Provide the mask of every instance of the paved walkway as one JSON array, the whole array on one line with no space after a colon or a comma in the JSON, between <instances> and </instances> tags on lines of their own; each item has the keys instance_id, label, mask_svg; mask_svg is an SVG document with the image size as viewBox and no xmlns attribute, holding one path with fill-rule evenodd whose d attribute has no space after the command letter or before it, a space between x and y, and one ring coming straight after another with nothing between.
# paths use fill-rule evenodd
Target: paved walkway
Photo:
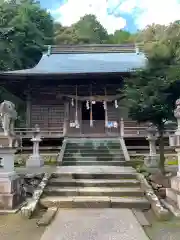
<instances>
[{"instance_id":1,"label":"paved walkway","mask_svg":"<svg viewBox=\"0 0 180 240\"><path fill-rule=\"evenodd\" d=\"M25 168L27 167L21 167L15 168L18 174L42 173L46 172L51 173L55 172L60 173L133 173L137 171L131 167L123 166L62 166L58 167L54 166L43 166L43 167L36 168L38 167L31 167Z\"/></svg>"},{"instance_id":2,"label":"paved walkway","mask_svg":"<svg viewBox=\"0 0 180 240\"><path fill-rule=\"evenodd\" d=\"M123 166L60 166L62 167L57 167L56 170L57 173L93 173L113 173L111 174L120 173L136 173L136 170L131 167Z\"/></svg>"},{"instance_id":3,"label":"paved walkway","mask_svg":"<svg viewBox=\"0 0 180 240\"><path fill-rule=\"evenodd\" d=\"M133 214L131 210L127 209L73 209L69 210L60 210L57 214L54 220L50 226L46 229L41 239L42 240L104 240L149 240L145 233Z\"/></svg>"}]
</instances>

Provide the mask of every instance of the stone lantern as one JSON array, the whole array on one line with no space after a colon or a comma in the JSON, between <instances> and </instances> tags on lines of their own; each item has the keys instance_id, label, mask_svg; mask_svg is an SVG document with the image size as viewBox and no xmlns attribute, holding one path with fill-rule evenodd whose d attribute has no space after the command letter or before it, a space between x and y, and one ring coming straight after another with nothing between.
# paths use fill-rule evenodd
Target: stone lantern
<instances>
[{"instance_id":1,"label":"stone lantern","mask_svg":"<svg viewBox=\"0 0 180 240\"><path fill-rule=\"evenodd\" d=\"M169 146L174 148L176 144L176 137L175 133L177 125L176 122L172 121L167 121L165 124L165 129L167 134L168 132L169 140Z\"/></svg>"},{"instance_id":2,"label":"stone lantern","mask_svg":"<svg viewBox=\"0 0 180 240\"><path fill-rule=\"evenodd\" d=\"M174 143L173 141L175 148L176 153L177 151L178 165L178 169L177 176L179 176L180 178L180 100L179 98L176 102L176 109L174 111L174 115L177 120L177 128L175 132L174 139Z\"/></svg>"},{"instance_id":3,"label":"stone lantern","mask_svg":"<svg viewBox=\"0 0 180 240\"><path fill-rule=\"evenodd\" d=\"M35 125L35 127L32 139L31 140L33 143L33 151L32 156L31 154L26 163L27 168L28 167L40 167L44 165L44 162L42 157L39 152L39 145L42 140L41 138L40 129L38 125Z\"/></svg>"},{"instance_id":4,"label":"stone lantern","mask_svg":"<svg viewBox=\"0 0 180 240\"><path fill-rule=\"evenodd\" d=\"M171 188L167 188L166 191L166 196L170 199L174 201L177 205L180 210L180 100L179 98L176 102L176 107L174 111L174 115L177 120L177 128L174 134L174 138L172 134L171 135L171 140L169 141L170 145L170 146L174 148L177 154L178 164L178 169L177 174L176 176L171 178Z\"/></svg>"},{"instance_id":5,"label":"stone lantern","mask_svg":"<svg viewBox=\"0 0 180 240\"><path fill-rule=\"evenodd\" d=\"M147 138L146 138L149 142L149 154L145 159L145 166L150 167L158 167L158 158L156 150L157 131L157 128L152 124L151 123L147 129Z\"/></svg>"}]
</instances>

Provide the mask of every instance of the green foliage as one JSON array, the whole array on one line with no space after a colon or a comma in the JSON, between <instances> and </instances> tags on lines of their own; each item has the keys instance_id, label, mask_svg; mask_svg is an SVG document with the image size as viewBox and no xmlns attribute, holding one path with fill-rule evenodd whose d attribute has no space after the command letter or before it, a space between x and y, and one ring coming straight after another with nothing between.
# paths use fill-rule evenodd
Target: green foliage
<instances>
[{"instance_id":1,"label":"green foliage","mask_svg":"<svg viewBox=\"0 0 180 240\"><path fill-rule=\"evenodd\" d=\"M44 162L45 165L54 166L58 165L57 164L57 159L58 155L48 153L45 155L46 154L42 154L42 155ZM24 167L26 164L27 159L29 158L29 154L26 154L22 153L20 154L16 154L15 157L15 167Z\"/></svg>"},{"instance_id":2,"label":"green foliage","mask_svg":"<svg viewBox=\"0 0 180 240\"><path fill-rule=\"evenodd\" d=\"M148 121L152 122L159 128L163 124L165 120L171 118L172 114L172 108L170 108L170 104L167 100L171 95L172 93L168 91L169 85L167 80L165 74L158 75L158 71L153 70L149 69L145 71L140 71L133 74L131 78L126 80L125 89L124 88L126 98L128 99L129 114L132 119L140 122L144 122Z\"/></svg>"},{"instance_id":3,"label":"green foliage","mask_svg":"<svg viewBox=\"0 0 180 240\"><path fill-rule=\"evenodd\" d=\"M111 43L118 44L133 43L136 41L136 35L134 34L130 34L132 33L122 30L118 30L116 31L115 32L115 33L109 36Z\"/></svg>"},{"instance_id":4,"label":"green foliage","mask_svg":"<svg viewBox=\"0 0 180 240\"><path fill-rule=\"evenodd\" d=\"M107 41L109 37L107 32L101 24L99 23L94 15L86 15L79 20L79 21L72 26L75 29L76 33L80 40L82 39L88 43L103 43Z\"/></svg>"},{"instance_id":5,"label":"green foliage","mask_svg":"<svg viewBox=\"0 0 180 240\"><path fill-rule=\"evenodd\" d=\"M174 22L168 26L157 25L153 24L154 25L149 26L138 35L137 39L144 42L144 49L147 55L148 63L146 70L137 71L133 74L131 78L126 81L125 90L125 94L128 100L129 104L129 113L132 118L140 122L149 121L154 123L159 129L162 128L165 121L166 120L173 117L173 111L175 98L176 98L180 95L179 84L178 82L180 78L179 61L180 46L179 44L180 30L180 26L178 22Z\"/></svg>"},{"instance_id":6,"label":"green foliage","mask_svg":"<svg viewBox=\"0 0 180 240\"><path fill-rule=\"evenodd\" d=\"M120 30L117 31L113 34L108 35L107 31L105 29L97 20L95 16L90 14L91 15L86 15L83 17L76 23L69 27L62 27L62 25L57 23L54 24L55 35L54 39L56 44L96 44L107 43L111 44L132 43L135 41L135 35L133 35L126 31Z\"/></svg>"},{"instance_id":7,"label":"green foliage","mask_svg":"<svg viewBox=\"0 0 180 240\"><path fill-rule=\"evenodd\" d=\"M53 40L53 36L54 30L53 21L50 15L45 10L41 8L39 3L35 1L31 0L22 0L20 4L16 4L12 2L14 1L0 3L0 53L1 57L0 62L0 71L4 71L11 70L27 68L33 67L39 60L41 56L44 49L44 45L48 44L52 44ZM18 127L24 123L25 123L25 103L23 102L17 97L13 95L1 87L0 90L0 101L7 100L14 102L16 105L16 109L20 118L16 122L16 127Z\"/></svg>"},{"instance_id":8,"label":"green foliage","mask_svg":"<svg viewBox=\"0 0 180 240\"><path fill-rule=\"evenodd\" d=\"M165 163L164 150L163 135L166 121L173 118L174 102L180 95L179 85L180 73L179 67L180 47L179 41L180 33L180 26L176 21L168 26L155 25L149 26L146 29L139 33L138 40L144 42L144 50L148 60L147 67L145 70L137 71L130 77L132 78L126 80L124 91L129 107L129 116L134 120L141 122L151 122L156 126L159 132L160 154L160 170L164 173L164 161Z\"/></svg>"},{"instance_id":9,"label":"green foliage","mask_svg":"<svg viewBox=\"0 0 180 240\"><path fill-rule=\"evenodd\" d=\"M22 0L21 4L7 3L0 4L0 38L1 36L0 47L1 60L0 63L0 70L11 70L25 68L29 68L35 65L39 60L41 56L45 44L51 44L53 39L53 22L51 16L44 10L40 6L38 2L27 0Z\"/></svg>"},{"instance_id":10,"label":"green foliage","mask_svg":"<svg viewBox=\"0 0 180 240\"><path fill-rule=\"evenodd\" d=\"M79 44L86 43L84 44L93 43L104 43L108 41L109 37L107 32L100 23L99 23L94 15L86 15L83 17L77 22L70 27L63 27L59 24L55 24L55 40L56 44Z\"/></svg>"}]
</instances>

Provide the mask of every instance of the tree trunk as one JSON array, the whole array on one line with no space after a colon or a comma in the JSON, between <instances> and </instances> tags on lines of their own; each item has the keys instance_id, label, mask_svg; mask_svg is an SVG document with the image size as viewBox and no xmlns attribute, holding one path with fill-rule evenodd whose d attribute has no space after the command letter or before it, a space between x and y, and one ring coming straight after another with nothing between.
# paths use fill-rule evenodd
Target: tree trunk
<instances>
[{"instance_id":1,"label":"tree trunk","mask_svg":"<svg viewBox=\"0 0 180 240\"><path fill-rule=\"evenodd\" d=\"M159 150L160 154L159 165L159 169L162 175L163 174L164 176L165 172L165 161L164 146L164 135L162 130L160 130L159 133Z\"/></svg>"}]
</instances>

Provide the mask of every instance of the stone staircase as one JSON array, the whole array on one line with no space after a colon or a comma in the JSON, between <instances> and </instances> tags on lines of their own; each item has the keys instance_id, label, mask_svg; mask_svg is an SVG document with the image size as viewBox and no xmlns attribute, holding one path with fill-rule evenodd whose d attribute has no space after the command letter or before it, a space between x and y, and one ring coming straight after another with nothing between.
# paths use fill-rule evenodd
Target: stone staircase
<instances>
[{"instance_id":1,"label":"stone staircase","mask_svg":"<svg viewBox=\"0 0 180 240\"><path fill-rule=\"evenodd\" d=\"M67 140L66 148L64 154L62 162L63 167L64 166L93 166L97 165L106 166L118 166L123 165L125 164L125 160L123 152L120 143L121 142L117 139L97 139L93 138L95 139L75 139Z\"/></svg>"},{"instance_id":2,"label":"stone staircase","mask_svg":"<svg viewBox=\"0 0 180 240\"><path fill-rule=\"evenodd\" d=\"M88 166L75 166L73 167L63 166L59 168L59 172L53 174L51 179L49 181L40 200L40 204L44 207L49 208L49 207L68 208L133 208L137 208L145 210L150 208L150 204L144 196L144 194L140 187L140 184L136 177L136 172L131 167L101 166L96 166L92 167Z\"/></svg>"}]
</instances>

